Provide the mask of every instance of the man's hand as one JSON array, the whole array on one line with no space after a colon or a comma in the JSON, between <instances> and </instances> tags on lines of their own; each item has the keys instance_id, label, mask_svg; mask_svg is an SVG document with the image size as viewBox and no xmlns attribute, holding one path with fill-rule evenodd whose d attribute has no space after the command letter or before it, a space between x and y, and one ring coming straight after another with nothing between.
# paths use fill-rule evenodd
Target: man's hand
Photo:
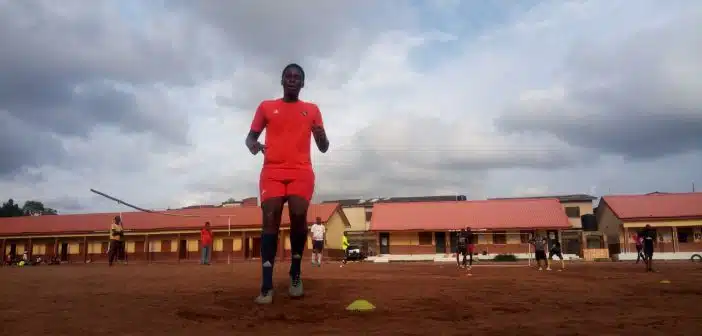
<instances>
[{"instance_id":1,"label":"man's hand","mask_svg":"<svg viewBox=\"0 0 702 336\"><path fill-rule=\"evenodd\" d=\"M251 154L255 155L259 153L259 152L263 152L265 155L265 145L264 145L257 141L254 141L246 144Z\"/></svg>"},{"instance_id":2,"label":"man's hand","mask_svg":"<svg viewBox=\"0 0 702 336\"><path fill-rule=\"evenodd\" d=\"M329 142L327 137L324 128L318 125L314 124L312 127L312 133L318 148L322 153L324 153L328 150L329 146Z\"/></svg>"}]
</instances>

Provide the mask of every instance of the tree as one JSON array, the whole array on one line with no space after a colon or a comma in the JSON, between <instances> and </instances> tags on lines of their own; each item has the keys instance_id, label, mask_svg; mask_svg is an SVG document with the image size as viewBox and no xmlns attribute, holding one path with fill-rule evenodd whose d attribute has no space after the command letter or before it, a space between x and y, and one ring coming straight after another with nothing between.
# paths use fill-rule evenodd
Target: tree
<instances>
[{"instance_id":1,"label":"tree","mask_svg":"<svg viewBox=\"0 0 702 336\"><path fill-rule=\"evenodd\" d=\"M27 216L50 215L56 215L58 214L57 210L50 208L44 206L42 202L33 200L26 201L21 208L13 199L9 199L6 203L5 201L0 208L0 217L14 217Z\"/></svg>"},{"instance_id":2,"label":"tree","mask_svg":"<svg viewBox=\"0 0 702 336\"><path fill-rule=\"evenodd\" d=\"M5 201L0 208L0 217L16 217L23 216L24 214L22 210L19 206L19 205L15 203L13 199L9 199L6 203Z\"/></svg>"},{"instance_id":3,"label":"tree","mask_svg":"<svg viewBox=\"0 0 702 336\"><path fill-rule=\"evenodd\" d=\"M57 214L56 210L51 208L45 207L42 202L34 200L28 200L23 204L22 211L25 216L53 215Z\"/></svg>"},{"instance_id":4,"label":"tree","mask_svg":"<svg viewBox=\"0 0 702 336\"><path fill-rule=\"evenodd\" d=\"M230 198L220 204L223 205L237 203L237 202L234 198Z\"/></svg>"}]
</instances>

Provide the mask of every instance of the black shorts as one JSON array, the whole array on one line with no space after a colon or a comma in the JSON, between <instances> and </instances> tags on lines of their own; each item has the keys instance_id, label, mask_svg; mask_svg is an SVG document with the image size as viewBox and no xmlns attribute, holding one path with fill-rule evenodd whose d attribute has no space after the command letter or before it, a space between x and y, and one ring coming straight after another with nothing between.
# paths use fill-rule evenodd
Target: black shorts
<instances>
[{"instance_id":1,"label":"black shorts","mask_svg":"<svg viewBox=\"0 0 702 336\"><path fill-rule=\"evenodd\" d=\"M539 250L535 251L535 258L537 261L540 260L546 260L546 252L543 250Z\"/></svg>"},{"instance_id":2,"label":"black shorts","mask_svg":"<svg viewBox=\"0 0 702 336\"><path fill-rule=\"evenodd\" d=\"M553 259L554 256L557 256L561 259L559 260L563 260L563 258L562 251L559 249L551 249L549 252L548 258L551 259Z\"/></svg>"},{"instance_id":3,"label":"black shorts","mask_svg":"<svg viewBox=\"0 0 702 336\"><path fill-rule=\"evenodd\" d=\"M313 240L312 244L314 252L315 251L321 252L323 250L324 246L324 241L322 240Z\"/></svg>"},{"instance_id":4,"label":"black shorts","mask_svg":"<svg viewBox=\"0 0 702 336\"><path fill-rule=\"evenodd\" d=\"M463 255L467 255L468 252L467 247L468 246L458 246L457 249L457 253Z\"/></svg>"},{"instance_id":5,"label":"black shorts","mask_svg":"<svg viewBox=\"0 0 702 336\"><path fill-rule=\"evenodd\" d=\"M650 258L654 254L654 250L653 246L644 246L643 248L643 252L645 256Z\"/></svg>"}]
</instances>

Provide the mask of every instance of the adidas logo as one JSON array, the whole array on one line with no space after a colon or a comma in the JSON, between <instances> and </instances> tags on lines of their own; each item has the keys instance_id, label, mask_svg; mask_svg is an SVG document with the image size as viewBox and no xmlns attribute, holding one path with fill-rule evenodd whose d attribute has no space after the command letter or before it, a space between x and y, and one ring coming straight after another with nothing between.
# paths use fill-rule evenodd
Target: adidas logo
<instances>
[{"instance_id":1,"label":"adidas logo","mask_svg":"<svg viewBox=\"0 0 702 336\"><path fill-rule=\"evenodd\" d=\"M291 258L296 259L301 259L301 255L297 254L295 254L291 256L293 257Z\"/></svg>"},{"instance_id":2,"label":"adidas logo","mask_svg":"<svg viewBox=\"0 0 702 336\"><path fill-rule=\"evenodd\" d=\"M270 261L267 261L261 266L266 267L272 267L272 263L271 265Z\"/></svg>"}]
</instances>

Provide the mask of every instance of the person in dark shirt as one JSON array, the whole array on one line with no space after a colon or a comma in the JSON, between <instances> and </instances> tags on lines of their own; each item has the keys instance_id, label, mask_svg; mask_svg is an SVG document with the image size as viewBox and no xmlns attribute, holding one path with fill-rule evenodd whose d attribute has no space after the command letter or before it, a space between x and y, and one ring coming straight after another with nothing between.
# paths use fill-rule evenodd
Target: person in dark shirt
<instances>
[{"instance_id":1,"label":"person in dark shirt","mask_svg":"<svg viewBox=\"0 0 702 336\"><path fill-rule=\"evenodd\" d=\"M546 251L547 242L547 238L536 235L528 242L533 245L535 249L535 257L539 271L543 270L542 262L547 265Z\"/></svg>"},{"instance_id":2,"label":"person in dark shirt","mask_svg":"<svg viewBox=\"0 0 702 336\"><path fill-rule=\"evenodd\" d=\"M646 266L648 272L653 272L652 263L652 259L654 251L654 245L657 239L657 235L656 230L651 227L650 225L646 225L644 229L639 233L639 237L643 238L643 247L644 259Z\"/></svg>"},{"instance_id":3,"label":"person in dark shirt","mask_svg":"<svg viewBox=\"0 0 702 336\"><path fill-rule=\"evenodd\" d=\"M550 271L551 269L551 264L554 256L558 256L561 262L561 269L558 271L561 271L565 269L565 264L562 252L561 245L560 241L557 239L552 239L551 242L548 256L547 265L547 270Z\"/></svg>"},{"instance_id":4,"label":"person in dark shirt","mask_svg":"<svg viewBox=\"0 0 702 336\"><path fill-rule=\"evenodd\" d=\"M473 250L472 233L470 228L464 228L459 231L457 239L457 246L456 261L459 268L467 268L470 270L472 267L473 258L472 256ZM467 266L467 259L469 259L469 263ZM462 262L459 260L462 255Z\"/></svg>"}]
</instances>

